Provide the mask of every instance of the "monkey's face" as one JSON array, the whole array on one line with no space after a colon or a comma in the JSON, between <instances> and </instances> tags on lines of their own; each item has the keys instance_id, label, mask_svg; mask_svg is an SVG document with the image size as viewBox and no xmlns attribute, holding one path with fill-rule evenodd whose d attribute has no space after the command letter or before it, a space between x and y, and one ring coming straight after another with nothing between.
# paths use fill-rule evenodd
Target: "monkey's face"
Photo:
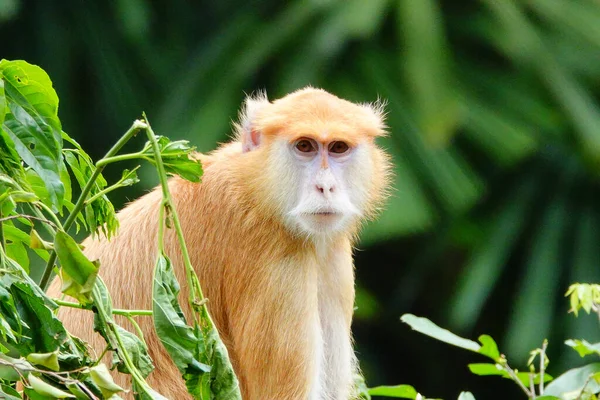
<instances>
[{"instance_id":1,"label":"monkey's face","mask_svg":"<svg viewBox=\"0 0 600 400\"><path fill-rule=\"evenodd\" d=\"M339 232L346 231L362 217L368 198L372 169L371 158L368 153L368 145L359 143L353 144L329 135L326 139L307 135L297 137L290 140L282 139L274 143L272 156L274 165L278 165L276 181L281 185L277 191L280 197L278 203L282 205L285 223L295 232L310 236L329 236Z\"/></svg>"}]
</instances>

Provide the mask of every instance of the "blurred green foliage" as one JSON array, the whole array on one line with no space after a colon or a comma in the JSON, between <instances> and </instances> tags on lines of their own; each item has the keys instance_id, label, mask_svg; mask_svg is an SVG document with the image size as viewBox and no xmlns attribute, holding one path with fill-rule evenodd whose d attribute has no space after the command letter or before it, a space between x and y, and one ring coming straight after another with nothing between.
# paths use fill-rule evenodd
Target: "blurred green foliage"
<instances>
[{"instance_id":1,"label":"blurred green foliage","mask_svg":"<svg viewBox=\"0 0 600 400\"><path fill-rule=\"evenodd\" d=\"M463 365L456 354L440 345L439 352L426 353L397 318L406 311L435 318L463 334L488 333L503 339L502 347L514 359L526 360L526 350L537 347L547 335L556 350L565 336L594 340L595 322L587 318L568 319L563 295L571 281L600 282L600 103L600 3L595 0L330 0L191 2L180 0L115 0L111 2L4 0L0 2L0 57L25 60L42 66L52 77L61 99L60 114L65 129L98 159L143 109L152 117L157 133L176 139L188 139L205 152L226 139L244 93L265 88L272 99L309 84L324 88L352 101L372 101L379 96L388 101L389 136L382 143L392 155L396 169L395 189L381 218L367 227L357 253L358 309L355 330L358 350L369 384L411 382L432 395L454 397L469 375L453 365ZM493 399L497 391L490 385L484 398ZM157 183L141 173L145 188ZM141 194L138 187L128 198Z\"/></svg>"}]
</instances>

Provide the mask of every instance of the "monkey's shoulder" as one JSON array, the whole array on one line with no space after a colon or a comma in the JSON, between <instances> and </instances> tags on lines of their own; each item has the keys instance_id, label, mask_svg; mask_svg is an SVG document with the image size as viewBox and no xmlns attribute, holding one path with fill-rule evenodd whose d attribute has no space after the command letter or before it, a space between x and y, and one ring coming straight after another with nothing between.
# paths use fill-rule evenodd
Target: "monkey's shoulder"
<instances>
[{"instance_id":1,"label":"monkey's shoulder","mask_svg":"<svg viewBox=\"0 0 600 400\"><path fill-rule=\"evenodd\" d=\"M212 165L230 161L235 158L242 154L242 146L241 142L237 141L230 142L221 144L218 148L208 153L195 153L193 156L194 159L200 160L204 169L211 167Z\"/></svg>"}]
</instances>

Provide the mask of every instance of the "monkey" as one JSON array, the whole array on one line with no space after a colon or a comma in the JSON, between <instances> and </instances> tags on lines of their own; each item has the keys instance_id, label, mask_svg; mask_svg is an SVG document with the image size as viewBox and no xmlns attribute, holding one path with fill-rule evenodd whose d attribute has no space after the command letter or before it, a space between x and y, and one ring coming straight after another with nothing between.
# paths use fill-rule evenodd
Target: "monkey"
<instances>
[{"instance_id":1,"label":"monkey","mask_svg":"<svg viewBox=\"0 0 600 400\"><path fill-rule=\"evenodd\" d=\"M181 221L191 260L208 301L209 312L228 351L244 400L345 400L353 397L353 376L358 367L353 348L351 326L355 297L353 251L361 225L374 217L383 206L390 184L391 164L389 156L374 141L387 133L382 102L359 104L341 99L321 89L306 87L271 102L263 92L246 98L236 123L232 140L207 154L197 153L204 170L201 183L192 183L177 177L170 178L168 185ZM152 273L157 251L158 212L162 197L158 187L131 203L118 213L120 231L112 238L89 238L84 241L85 253L90 259L100 261L100 274L112 295L114 307L130 309L151 309ZM180 374L157 337L149 317L137 317L156 368L148 378L148 383L170 399L190 398ZM59 316L71 334L84 339L99 353L107 346L98 334L93 333L91 312L61 306ZM185 295L185 277L177 239L173 229L166 229L165 246ZM49 292L53 296L60 295L60 282L56 278ZM128 387L127 375L115 374L116 383ZM190 309L185 300L181 306L189 319Z\"/></svg>"}]
</instances>

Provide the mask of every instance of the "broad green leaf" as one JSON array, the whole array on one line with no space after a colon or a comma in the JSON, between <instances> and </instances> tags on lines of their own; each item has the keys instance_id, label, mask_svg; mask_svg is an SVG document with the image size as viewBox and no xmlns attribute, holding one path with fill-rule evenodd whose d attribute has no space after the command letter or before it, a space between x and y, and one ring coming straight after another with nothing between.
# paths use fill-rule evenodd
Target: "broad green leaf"
<instances>
[{"instance_id":1,"label":"broad green leaf","mask_svg":"<svg viewBox=\"0 0 600 400\"><path fill-rule=\"evenodd\" d=\"M22 358L14 358L9 356L5 354L0 353L0 359L9 365L3 365L0 369L0 378L9 381L16 381L21 379L22 375L30 371L34 371L34 367L26 360ZM16 370L20 370L21 374L17 373Z\"/></svg>"},{"instance_id":2,"label":"broad green leaf","mask_svg":"<svg viewBox=\"0 0 600 400\"><path fill-rule=\"evenodd\" d=\"M6 400L21 400L22 398L19 392L10 386L5 384L1 384L0 387L0 398L2 398Z\"/></svg>"},{"instance_id":3,"label":"broad green leaf","mask_svg":"<svg viewBox=\"0 0 600 400\"><path fill-rule=\"evenodd\" d=\"M496 343L491 336L487 335L481 335L478 339L482 346L479 350L479 353L488 357L496 361L498 361L501 357Z\"/></svg>"},{"instance_id":4,"label":"broad green leaf","mask_svg":"<svg viewBox=\"0 0 600 400\"><path fill-rule=\"evenodd\" d=\"M34 391L44 396L48 396L50 397L59 399L64 398L75 398L74 395L63 391L51 385L40 378L30 373L27 378L31 387L32 387Z\"/></svg>"},{"instance_id":5,"label":"broad green leaf","mask_svg":"<svg viewBox=\"0 0 600 400\"><path fill-rule=\"evenodd\" d=\"M578 352L581 357L583 357L587 355L592 354L600 355L600 343L591 344L585 340L574 340L570 339L564 342L566 345L573 348L574 350Z\"/></svg>"},{"instance_id":6,"label":"broad green leaf","mask_svg":"<svg viewBox=\"0 0 600 400\"><path fill-rule=\"evenodd\" d=\"M6 240L10 240L13 242L19 242L24 244L29 247L30 241L29 235L13 225L10 221L5 221L2 226L4 230L4 236Z\"/></svg>"},{"instance_id":7,"label":"broad green leaf","mask_svg":"<svg viewBox=\"0 0 600 400\"><path fill-rule=\"evenodd\" d=\"M192 327L188 326L183 313L177 299L180 289L169 259L164 254L160 254L157 261L154 274L153 295L153 320L157 334L184 378L189 392L196 397L210 394L217 400L241 399L238 382L230 362L227 351L215 328L206 320L208 327L202 332L198 326Z\"/></svg>"},{"instance_id":8,"label":"broad green leaf","mask_svg":"<svg viewBox=\"0 0 600 400\"><path fill-rule=\"evenodd\" d=\"M368 389L368 393L372 396L376 396L389 397L409 399L415 399L418 394L416 390L412 386L408 385L397 385L395 386L380 386Z\"/></svg>"},{"instance_id":9,"label":"broad green leaf","mask_svg":"<svg viewBox=\"0 0 600 400\"><path fill-rule=\"evenodd\" d=\"M27 361L31 362L31 363L43 366L53 371L59 371L60 367L59 368L58 355L58 350L50 353L31 353L26 356Z\"/></svg>"},{"instance_id":10,"label":"broad green leaf","mask_svg":"<svg viewBox=\"0 0 600 400\"><path fill-rule=\"evenodd\" d=\"M61 275L63 282L62 292L77 299L84 304L91 302L91 293L95 283L99 268L97 264L92 262L84 255L79 246L72 237L63 231L58 230L54 240L54 247L61 265Z\"/></svg>"},{"instance_id":11,"label":"broad green leaf","mask_svg":"<svg viewBox=\"0 0 600 400\"><path fill-rule=\"evenodd\" d=\"M468 365L470 371L475 374L482 376L488 376L492 375L505 377L510 379L510 376L507 371L503 369L501 365L497 364L487 363L473 363Z\"/></svg>"},{"instance_id":12,"label":"broad green leaf","mask_svg":"<svg viewBox=\"0 0 600 400\"><path fill-rule=\"evenodd\" d=\"M49 353L54 351L69 339L60 320L54 315L53 311L56 307L32 281L8 273L0 277L0 286L9 291L19 317L19 321L12 321L7 319L15 331L21 334L18 340L12 344L23 355L34 353ZM0 289L0 298L3 291Z\"/></svg>"},{"instance_id":13,"label":"broad green leaf","mask_svg":"<svg viewBox=\"0 0 600 400\"><path fill-rule=\"evenodd\" d=\"M26 247L24 246L22 242L14 242L6 245L6 254L15 261L29 274L29 258Z\"/></svg>"},{"instance_id":14,"label":"broad green leaf","mask_svg":"<svg viewBox=\"0 0 600 400\"><path fill-rule=\"evenodd\" d=\"M474 374L481 376L500 376L507 379L513 379L510 375L502 366L498 364L484 363L473 363L468 365L470 371ZM529 386L530 382L530 375L534 374L533 375L533 384L539 384L540 379L540 375L537 373L521 372L517 372L517 376L522 383L526 386ZM544 374L544 382L548 382L553 380L552 376L548 374Z\"/></svg>"},{"instance_id":15,"label":"broad green leaf","mask_svg":"<svg viewBox=\"0 0 600 400\"><path fill-rule=\"evenodd\" d=\"M0 173L2 173L15 178L19 183L24 184L25 182L25 172L21 163L21 158L17 152L14 143L8 134L3 129L1 124L0 126L0 154L3 154L0 158ZM4 83L0 78L0 84ZM1 109L0 114L2 114Z\"/></svg>"},{"instance_id":16,"label":"broad green leaf","mask_svg":"<svg viewBox=\"0 0 600 400\"><path fill-rule=\"evenodd\" d=\"M134 365L145 379L148 375L153 371L154 367L145 344L139 337L132 333L117 325L116 326L117 332L121 339L124 349L128 354ZM123 361L121 355L113 353L113 366L116 365L119 371L125 373L129 373Z\"/></svg>"},{"instance_id":17,"label":"broad green leaf","mask_svg":"<svg viewBox=\"0 0 600 400\"><path fill-rule=\"evenodd\" d=\"M43 118L60 133L61 127L57 114L59 101L51 80L46 72L41 68L21 60L8 61L4 59L0 61L0 71L5 80L12 83L18 87L19 91Z\"/></svg>"},{"instance_id":18,"label":"broad green leaf","mask_svg":"<svg viewBox=\"0 0 600 400\"><path fill-rule=\"evenodd\" d=\"M1 78L0 81L0 126L3 124L7 110L7 102L5 94L4 86L4 82Z\"/></svg>"},{"instance_id":19,"label":"broad green leaf","mask_svg":"<svg viewBox=\"0 0 600 400\"><path fill-rule=\"evenodd\" d=\"M205 346L204 339L200 332L188 326L177 299L180 289L179 285L174 274L170 260L163 254L159 254L154 273L153 294L153 320L156 331L159 338L186 381L199 377L210 371L210 366L200 362ZM197 387L189 393L198 397L202 391L202 387Z\"/></svg>"},{"instance_id":20,"label":"broad green leaf","mask_svg":"<svg viewBox=\"0 0 600 400\"><path fill-rule=\"evenodd\" d=\"M441 341L461 348L475 352L479 352L481 348L479 344L471 340L463 338L445 329L441 328L426 318L418 317L411 314L405 314L401 317L401 321L410 325L412 329Z\"/></svg>"},{"instance_id":21,"label":"broad green leaf","mask_svg":"<svg viewBox=\"0 0 600 400\"><path fill-rule=\"evenodd\" d=\"M58 105L58 99L47 74L40 68L22 61L13 61L1 60L0 65L0 76L4 81L6 98L10 112L6 114L3 123L3 129L8 135L14 144L16 151L21 157L43 180L48 190L50 201L48 205L57 211L61 209L65 191L60 175L62 159L61 154L62 143L60 122L57 115Z\"/></svg>"},{"instance_id":22,"label":"broad green leaf","mask_svg":"<svg viewBox=\"0 0 600 400\"><path fill-rule=\"evenodd\" d=\"M117 385L114 381L108 369L105 364L101 363L89 369L91 378L94 382L101 390L103 395L108 398L117 393L124 391L124 389Z\"/></svg>"},{"instance_id":23,"label":"broad green leaf","mask_svg":"<svg viewBox=\"0 0 600 400\"><path fill-rule=\"evenodd\" d=\"M600 363L593 363L582 367L569 370L556 378L546 388L544 395L548 396L549 395L560 397L564 393L576 391L580 391L586 383L587 384L587 388L596 394L600 389L600 384L593 380L589 380L590 376L600 372Z\"/></svg>"},{"instance_id":24,"label":"broad green leaf","mask_svg":"<svg viewBox=\"0 0 600 400\"><path fill-rule=\"evenodd\" d=\"M475 398L472 393L468 392L461 392L458 398L458 400L475 400Z\"/></svg>"},{"instance_id":25,"label":"broad green leaf","mask_svg":"<svg viewBox=\"0 0 600 400\"><path fill-rule=\"evenodd\" d=\"M220 338L214 325L206 334L206 349L210 367L210 387L211 393L215 396L215 400L241 400L241 395L238 380L233 370L226 347Z\"/></svg>"},{"instance_id":26,"label":"broad green leaf","mask_svg":"<svg viewBox=\"0 0 600 400\"><path fill-rule=\"evenodd\" d=\"M20 380L21 379L21 375L11 366L7 365L0 365L0 379L4 382L16 382Z\"/></svg>"}]
</instances>

